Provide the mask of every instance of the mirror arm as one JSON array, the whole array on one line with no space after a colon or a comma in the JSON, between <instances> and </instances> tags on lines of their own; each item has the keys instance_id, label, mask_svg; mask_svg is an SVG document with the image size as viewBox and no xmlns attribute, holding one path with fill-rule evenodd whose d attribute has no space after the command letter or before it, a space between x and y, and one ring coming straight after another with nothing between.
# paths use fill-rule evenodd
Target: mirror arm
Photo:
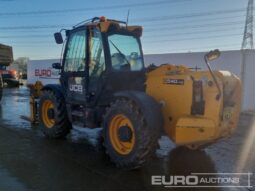
<instances>
[{"instance_id":1,"label":"mirror arm","mask_svg":"<svg viewBox=\"0 0 255 191\"><path fill-rule=\"evenodd\" d=\"M216 100L219 100L222 94L220 87L216 78L215 75L214 75L210 65L207 59L207 57L205 54L204 59L211 75L215 84L216 84L218 91L218 93L216 97Z\"/></svg>"}]
</instances>

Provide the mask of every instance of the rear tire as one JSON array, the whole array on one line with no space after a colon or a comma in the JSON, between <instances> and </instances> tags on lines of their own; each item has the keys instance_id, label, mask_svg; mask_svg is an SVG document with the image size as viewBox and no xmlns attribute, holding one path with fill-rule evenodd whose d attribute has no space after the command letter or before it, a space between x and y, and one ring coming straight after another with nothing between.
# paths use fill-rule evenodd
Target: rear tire
<instances>
[{"instance_id":1,"label":"rear tire","mask_svg":"<svg viewBox=\"0 0 255 191\"><path fill-rule=\"evenodd\" d=\"M103 133L104 141L104 145L106 149L106 153L109 155L111 160L115 163L117 167L123 168L132 169L138 168L143 165L152 154L156 151L158 143L158 139L160 134L160 129L162 126L162 118L160 108L158 104L150 97L146 96L146 99L143 100L143 104L138 104L133 101L129 99L122 98L117 100L111 104L109 108L108 108L104 117ZM130 132L132 131L132 137L128 141L121 138L119 129L124 126L130 126ZM131 133L124 133L126 135ZM124 136L124 139L128 138ZM117 134L114 136L112 135Z\"/></svg>"},{"instance_id":2,"label":"rear tire","mask_svg":"<svg viewBox=\"0 0 255 191\"><path fill-rule=\"evenodd\" d=\"M70 131L71 127L71 124L68 119L67 112L64 99L63 96L58 96L51 91L43 91L42 95L40 96L39 107L39 120L42 130L46 137L53 138L62 138L66 136Z\"/></svg>"}]
</instances>

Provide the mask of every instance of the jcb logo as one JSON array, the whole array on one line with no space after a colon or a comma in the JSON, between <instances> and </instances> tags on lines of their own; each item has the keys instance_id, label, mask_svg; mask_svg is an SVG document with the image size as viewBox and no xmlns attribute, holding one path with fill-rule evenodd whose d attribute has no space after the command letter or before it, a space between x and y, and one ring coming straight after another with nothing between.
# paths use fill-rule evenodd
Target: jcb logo
<instances>
[{"instance_id":1,"label":"jcb logo","mask_svg":"<svg viewBox=\"0 0 255 191\"><path fill-rule=\"evenodd\" d=\"M82 93L83 92L83 88L82 85L76 85L72 84L74 85L70 85L70 91Z\"/></svg>"}]
</instances>

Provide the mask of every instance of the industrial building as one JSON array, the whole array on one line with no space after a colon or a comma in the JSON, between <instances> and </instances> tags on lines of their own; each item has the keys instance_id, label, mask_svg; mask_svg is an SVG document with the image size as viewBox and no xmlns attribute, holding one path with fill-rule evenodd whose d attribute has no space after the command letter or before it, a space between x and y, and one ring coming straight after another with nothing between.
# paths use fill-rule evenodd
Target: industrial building
<instances>
[{"instance_id":1,"label":"industrial building","mask_svg":"<svg viewBox=\"0 0 255 191\"><path fill-rule=\"evenodd\" d=\"M240 50L232 50L230 51L224 51L221 53L221 57L217 60L211 63L212 68L215 70L227 70L234 73L242 79L243 79L243 101L242 112L255 112L255 84L253 80L254 76L255 68L255 50L246 50L243 52ZM204 59L205 52L192 52L188 53L176 53L154 54L149 54L145 55L145 62L146 66L152 64L159 65L168 63L172 64L181 65L185 65L188 67L196 69L207 69ZM51 64L59 61L59 59L51 59L49 60L31 60L28 68L28 72L33 72L36 67L47 69L51 68ZM56 80L56 75L54 75L53 79L48 80ZM28 84L29 82L33 79L28 79ZM31 77L32 75L27 74Z\"/></svg>"}]
</instances>

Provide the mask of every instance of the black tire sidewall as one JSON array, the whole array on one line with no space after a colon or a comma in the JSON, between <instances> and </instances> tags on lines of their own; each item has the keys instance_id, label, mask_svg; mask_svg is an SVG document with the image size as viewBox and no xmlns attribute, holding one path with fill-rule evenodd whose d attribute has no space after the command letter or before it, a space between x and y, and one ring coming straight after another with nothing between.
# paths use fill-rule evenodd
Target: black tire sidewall
<instances>
[{"instance_id":1,"label":"black tire sidewall","mask_svg":"<svg viewBox=\"0 0 255 191\"><path fill-rule=\"evenodd\" d=\"M67 114L67 112L64 105L62 104L65 104L64 101L63 97L58 97L51 91L44 91L41 96L40 98L39 105L39 120L41 129L45 135L46 137L53 138L61 138L66 136L69 132L71 128L71 124L68 119ZM42 118L42 106L45 100L48 100L52 102L54 107L54 117L55 123L53 127L48 129L44 122ZM60 105L58 104L61 104L63 108L62 107L62 111L60 111ZM59 117L61 114L65 116L62 116L62 122L61 119Z\"/></svg>"},{"instance_id":2,"label":"black tire sidewall","mask_svg":"<svg viewBox=\"0 0 255 191\"><path fill-rule=\"evenodd\" d=\"M39 105L39 118L42 129L44 132L48 132L51 133L51 131L54 131L54 127L50 128L47 128L47 127L44 123L42 116L42 107L44 102L48 100L52 102L54 106L54 113L56 113L56 99L53 99L52 95L51 97L47 92L46 94L42 94L44 95L40 98ZM55 123L55 124L57 123L56 118L57 117L54 117Z\"/></svg>"},{"instance_id":3,"label":"black tire sidewall","mask_svg":"<svg viewBox=\"0 0 255 191\"><path fill-rule=\"evenodd\" d=\"M110 155L116 157L114 158L119 158L116 160L123 160L121 159L130 160L127 158L132 158L135 153L136 153L137 147L139 144L140 139L139 138L139 132L137 128L135 127L140 126L141 126L141 124L136 115L129 112L128 113L126 109L130 109L126 106L121 107L123 108L117 108L113 110L110 111L105 118L105 126L104 124L105 129L104 131L105 135L104 136L106 137L105 141L108 146L108 151ZM132 124L134 129L134 133L133 136L135 136L135 141L134 146L132 151L126 155L122 155L120 154L114 149L110 140L109 130L111 121L112 121L113 117L117 115L118 114L122 114L126 116L130 121Z\"/></svg>"},{"instance_id":4,"label":"black tire sidewall","mask_svg":"<svg viewBox=\"0 0 255 191\"><path fill-rule=\"evenodd\" d=\"M106 112L104 118L103 129L104 145L107 154L110 158L113 163L118 167L126 169L135 169L141 167L150 157L156 151L158 143L159 134L159 130L162 125L161 111L157 103L145 94L139 92L137 95L141 95L142 100L135 100L127 98L120 98L111 103L110 107L106 109ZM132 150L128 154L124 155L115 150L111 143L109 132L110 124L114 116L119 114L123 114L129 119L133 126L135 134L135 142Z\"/></svg>"}]
</instances>

